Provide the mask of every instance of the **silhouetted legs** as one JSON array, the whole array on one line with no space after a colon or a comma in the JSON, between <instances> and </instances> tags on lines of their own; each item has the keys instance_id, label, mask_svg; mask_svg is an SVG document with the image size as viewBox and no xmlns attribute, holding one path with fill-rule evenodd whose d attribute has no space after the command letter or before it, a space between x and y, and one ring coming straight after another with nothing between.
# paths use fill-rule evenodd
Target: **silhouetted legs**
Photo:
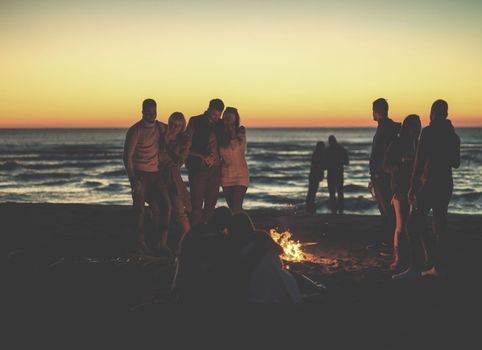
<instances>
[{"instance_id":1,"label":"silhouetted legs","mask_svg":"<svg viewBox=\"0 0 482 350\"><path fill-rule=\"evenodd\" d=\"M394 259L390 267L393 270L399 269L402 266L407 264L408 258L408 252L407 250L408 240L406 228L409 214L409 206L407 197L397 199L395 195L392 200L392 204L394 208L396 219L396 224L395 228L393 241L394 255Z\"/></svg>"},{"instance_id":2,"label":"silhouetted legs","mask_svg":"<svg viewBox=\"0 0 482 350\"><path fill-rule=\"evenodd\" d=\"M191 226L195 226L199 223L205 223L209 221L214 211L218 199L221 173L221 169L220 166L214 166L210 168L202 167L194 171L189 171L189 178L192 208L191 219Z\"/></svg>"},{"instance_id":3,"label":"silhouetted legs","mask_svg":"<svg viewBox=\"0 0 482 350\"><path fill-rule=\"evenodd\" d=\"M409 240L410 254L410 268L416 271L420 271L428 266L432 265L438 270L445 270L447 267L448 249L446 228L447 224L446 222L449 202L452 194L453 184L451 183L444 186L436 186L428 187L422 191L417 197L416 207L411 212L407 226ZM431 208L433 216L432 222L433 234L429 234L426 226L427 216Z\"/></svg>"},{"instance_id":4,"label":"silhouetted legs","mask_svg":"<svg viewBox=\"0 0 482 350\"><path fill-rule=\"evenodd\" d=\"M344 210L344 203L343 180L343 174L340 175L338 174L333 175L329 174L327 178L330 200L329 198L331 212L334 214L338 213L342 214Z\"/></svg>"},{"instance_id":5,"label":"silhouetted legs","mask_svg":"<svg viewBox=\"0 0 482 350\"><path fill-rule=\"evenodd\" d=\"M137 172L136 175L136 182L132 190L133 204L136 219L136 223L138 235L138 242L141 248L148 251L145 239L145 214L146 210L145 203L148 201L153 222L154 230L160 233L158 248L163 248L167 247L167 239L168 229L171 207L167 188L163 182L160 173Z\"/></svg>"},{"instance_id":6,"label":"silhouetted legs","mask_svg":"<svg viewBox=\"0 0 482 350\"><path fill-rule=\"evenodd\" d=\"M383 177L372 178L372 183L378 205L379 210L381 214L382 226L382 239L386 240L388 238L390 241L393 236L394 229L395 225L395 217L393 208L391 205L392 193L390 187L390 178L387 176L381 176Z\"/></svg>"},{"instance_id":7,"label":"silhouetted legs","mask_svg":"<svg viewBox=\"0 0 482 350\"><path fill-rule=\"evenodd\" d=\"M315 202L316 194L318 190L320 181L322 181L323 180L318 177L314 176L310 173L309 180L308 191L306 199L306 211L311 214L314 214L316 211L316 207Z\"/></svg>"},{"instance_id":8,"label":"silhouetted legs","mask_svg":"<svg viewBox=\"0 0 482 350\"><path fill-rule=\"evenodd\" d=\"M233 214L240 213L243 209L242 207L243 201L248 187L239 185L240 186L223 186L223 192L227 203Z\"/></svg>"}]
</instances>

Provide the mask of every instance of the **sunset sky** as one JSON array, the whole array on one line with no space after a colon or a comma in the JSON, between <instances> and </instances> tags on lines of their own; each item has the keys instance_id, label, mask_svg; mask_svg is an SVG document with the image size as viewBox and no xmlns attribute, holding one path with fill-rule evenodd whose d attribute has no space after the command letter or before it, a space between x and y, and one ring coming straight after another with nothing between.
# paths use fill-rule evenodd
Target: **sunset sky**
<instances>
[{"instance_id":1,"label":"sunset sky","mask_svg":"<svg viewBox=\"0 0 482 350\"><path fill-rule=\"evenodd\" d=\"M203 113L210 98L221 97L227 105L239 108L243 124L250 126L373 126L370 102L379 97L386 97L390 104L390 115L398 120L411 113L419 113L426 124L431 103L439 97L448 100L450 116L456 126L482 126L482 1L415 0L397 1L326 1L322 0L224 1L102 1L73 1L1 0L0 8L0 127L126 127L139 119L142 99L150 97L158 101L158 118L164 121L171 112L180 111L187 116Z\"/></svg>"}]
</instances>

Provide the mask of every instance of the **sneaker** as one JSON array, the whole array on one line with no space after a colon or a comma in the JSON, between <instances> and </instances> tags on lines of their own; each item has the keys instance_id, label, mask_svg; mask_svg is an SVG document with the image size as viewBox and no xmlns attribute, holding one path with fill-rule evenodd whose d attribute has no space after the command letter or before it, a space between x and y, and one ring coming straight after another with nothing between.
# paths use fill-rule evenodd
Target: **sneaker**
<instances>
[{"instance_id":1,"label":"sneaker","mask_svg":"<svg viewBox=\"0 0 482 350\"><path fill-rule=\"evenodd\" d=\"M421 274L422 277L433 277L440 278L445 277L445 273L436 269L437 268L433 267L431 269L424 271Z\"/></svg>"},{"instance_id":2,"label":"sneaker","mask_svg":"<svg viewBox=\"0 0 482 350\"><path fill-rule=\"evenodd\" d=\"M413 280L420 279L422 276L420 272L414 271L410 269L408 269L398 274L392 275L392 280Z\"/></svg>"}]
</instances>

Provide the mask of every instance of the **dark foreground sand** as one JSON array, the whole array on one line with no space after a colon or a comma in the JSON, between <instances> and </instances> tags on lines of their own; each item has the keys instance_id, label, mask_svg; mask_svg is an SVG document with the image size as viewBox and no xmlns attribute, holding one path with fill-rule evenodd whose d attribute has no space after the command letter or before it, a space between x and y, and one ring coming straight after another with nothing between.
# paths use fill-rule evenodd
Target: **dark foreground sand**
<instances>
[{"instance_id":1,"label":"dark foreground sand","mask_svg":"<svg viewBox=\"0 0 482 350\"><path fill-rule=\"evenodd\" d=\"M43 314L47 317L60 312L70 315L87 315L93 319L108 315L164 317L172 305L169 294L169 285L172 274L173 262L156 258L144 258L131 254L134 242L131 208L123 206L72 205L62 204L24 204L0 203L0 211L3 263L7 271L2 289L7 292L8 310L13 315ZM364 334L427 334L427 324L435 334L448 325L459 326L465 321L464 330L470 333L477 323L467 322L476 312L481 295L482 216L449 216L449 228L452 243L451 274L444 280L425 279L413 282L394 282L388 269L390 249L380 244L379 218L375 216L344 215L340 216L324 215L308 216L272 211L252 211L251 215L257 227L265 229L273 228L290 229L296 239L308 244L303 249L321 262L290 263L291 270L322 284L326 290L300 280L306 301L302 311L326 323L336 319L349 329L363 330ZM170 242L174 245L177 238L174 233Z\"/></svg>"}]
</instances>

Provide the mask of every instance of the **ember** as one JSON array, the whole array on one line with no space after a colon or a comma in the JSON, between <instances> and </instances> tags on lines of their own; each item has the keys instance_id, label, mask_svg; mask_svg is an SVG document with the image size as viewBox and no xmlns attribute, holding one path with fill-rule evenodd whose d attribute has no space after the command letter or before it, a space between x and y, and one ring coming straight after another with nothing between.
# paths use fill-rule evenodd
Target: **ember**
<instances>
[{"instance_id":1,"label":"ember","mask_svg":"<svg viewBox=\"0 0 482 350\"><path fill-rule=\"evenodd\" d=\"M294 241L291 239L292 233L287 230L283 232L279 232L275 229L270 229L270 235L276 243L277 242L283 249L284 253L281 257L283 260L295 262L300 262L306 260L306 256L301 249L302 244L298 241Z\"/></svg>"}]
</instances>

